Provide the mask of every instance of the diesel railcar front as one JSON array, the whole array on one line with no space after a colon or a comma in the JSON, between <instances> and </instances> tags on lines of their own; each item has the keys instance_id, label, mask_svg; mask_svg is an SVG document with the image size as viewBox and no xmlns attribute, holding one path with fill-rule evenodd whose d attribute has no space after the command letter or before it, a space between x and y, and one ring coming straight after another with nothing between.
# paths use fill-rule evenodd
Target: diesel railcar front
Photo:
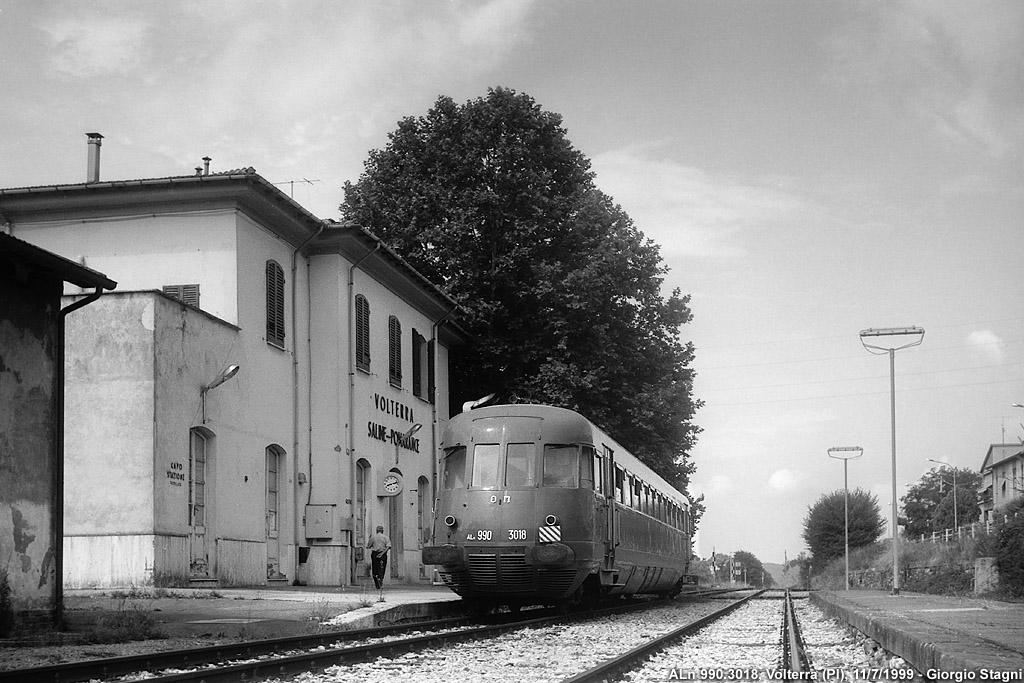
<instances>
[{"instance_id":1,"label":"diesel railcar front","mask_svg":"<svg viewBox=\"0 0 1024 683\"><path fill-rule=\"evenodd\" d=\"M695 579L688 574L692 532L688 500L584 417L570 410L541 405L498 405L462 413L451 420L440 442L443 456L433 532L433 544L422 549L422 559L426 565L437 565L442 581L463 598L510 605L553 604L617 594L652 593L673 594Z\"/></svg>"}]
</instances>

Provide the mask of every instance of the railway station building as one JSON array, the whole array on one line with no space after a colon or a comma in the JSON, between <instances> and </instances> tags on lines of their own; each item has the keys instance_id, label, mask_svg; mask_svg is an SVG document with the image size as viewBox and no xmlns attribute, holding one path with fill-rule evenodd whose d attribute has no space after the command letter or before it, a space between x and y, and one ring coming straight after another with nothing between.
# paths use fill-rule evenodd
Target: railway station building
<instances>
[{"instance_id":1,"label":"railway station building","mask_svg":"<svg viewBox=\"0 0 1024 683\"><path fill-rule=\"evenodd\" d=\"M318 219L250 168L211 174L208 163L194 175L104 182L99 179L100 135L90 134L86 183L0 190L0 231L109 276L120 284L90 306L90 315L69 319L66 335L63 586L106 587L133 585L256 585L271 584L348 585L366 580L368 560L362 550L375 525L383 525L393 541L389 580L407 583L430 581L418 551L430 534L438 439L448 419L449 352L468 342L455 302L364 228ZM64 306L83 297L82 288L67 286Z\"/></svg>"},{"instance_id":2,"label":"railway station building","mask_svg":"<svg viewBox=\"0 0 1024 683\"><path fill-rule=\"evenodd\" d=\"M979 521L983 524L996 521L998 515L1003 512L1009 503L1024 494L1024 447L1020 444L991 444L980 468L981 480L979 495L980 517Z\"/></svg>"}]
</instances>

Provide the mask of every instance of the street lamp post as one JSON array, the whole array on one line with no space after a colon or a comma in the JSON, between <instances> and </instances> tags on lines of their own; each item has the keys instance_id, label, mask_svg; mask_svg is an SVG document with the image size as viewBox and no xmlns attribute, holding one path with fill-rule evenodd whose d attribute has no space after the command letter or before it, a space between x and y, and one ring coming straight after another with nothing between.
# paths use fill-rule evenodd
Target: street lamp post
<instances>
[{"instance_id":1,"label":"street lamp post","mask_svg":"<svg viewBox=\"0 0 1024 683\"><path fill-rule=\"evenodd\" d=\"M850 591L849 545L849 520L848 497L848 461L860 457L863 451L861 447L834 447L827 450L829 457L842 460L844 464L844 520L845 538L844 542L845 552L845 590Z\"/></svg>"},{"instance_id":2,"label":"street lamp post","mask_svg":"<svg viewBox=\"0 0 1024 683\"><path fill-rule=\"evenodd\" d=\"M933 459L927 458L926 460L952 469L953 475L953 494L954 516L954 530L958 538L959 536L958 514L957 503L957 497L956 468L952 467L947 464Z\"/></svg>"},{"instance_id":3,"label":"street lamp post","mask_svg":"<svg viewBox=\"0 0 1024 683\"><path fill-rule=\"evenodd\" d=\"M918 327L906 327L902 328L870 328L859 332L860 339L865 349L876 355L888 354L890 363L891 410L892 512L893 580L892 595L898 596L900 592L899 574L897 476L895 390L894 367L894 357L895 351L919 345L922 343L925 330ZM901 345L881 346L882 337L910 337L910 341ZM874 339L879 339L878 343L868 343Z\"/></svg>"}]
</instances>

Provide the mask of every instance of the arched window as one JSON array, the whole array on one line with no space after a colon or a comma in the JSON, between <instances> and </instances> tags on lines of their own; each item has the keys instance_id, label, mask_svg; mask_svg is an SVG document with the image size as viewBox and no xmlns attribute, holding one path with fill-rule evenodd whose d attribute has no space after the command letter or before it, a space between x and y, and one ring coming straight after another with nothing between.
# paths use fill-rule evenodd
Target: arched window
<instances>
[{"instance_id":1,"label":"arched window","mask_svg":"<svg viewBox=\"0 0 1024 683\"><path fill-rule=\"evenodd\" d=\"M266 338L267 342L283 348L285 336L284 283L285 285L284 272L280 265L275 260L267 260L266 265Z\"/></svg>"},{"instance_id":2,"label":"arched window","mask_svg":"<svg viewBox=\"0 0 1024 683\"><path fill-rule=\"evenodd\" d=\"M401 324L395 316L389 316L389 382L394 386L400 388L402 383L401 350Z\"/></svg>"},{"instance_id":3,"label":"arched window","mask_svg":"<svg viewBox=\"0 0 1024 683\"><path fill-rule=\"evenodd\" d=\"M358 369L369 372L370 367L370 345L369 328L370 308L367 300L362 294L355 296L355 362Z\"/></svg>"}]
</instances>

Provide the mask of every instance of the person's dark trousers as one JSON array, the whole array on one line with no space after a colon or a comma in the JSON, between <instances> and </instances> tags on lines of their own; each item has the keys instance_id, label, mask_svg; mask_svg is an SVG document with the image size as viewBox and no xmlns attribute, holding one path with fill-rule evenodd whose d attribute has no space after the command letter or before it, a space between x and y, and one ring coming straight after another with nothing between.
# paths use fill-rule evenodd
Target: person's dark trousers
<instances>
[{"instance_id":1,"label":"person's dark trousers","mask_svg":"<svg viewBox=\"0 0 1024 683\"><path fill-rule=\"evenodd\" d=\"M387 553L371 553L371 571L375 586L379 590L382 586L387 564Z\"/></svg>"}]
</instances>

